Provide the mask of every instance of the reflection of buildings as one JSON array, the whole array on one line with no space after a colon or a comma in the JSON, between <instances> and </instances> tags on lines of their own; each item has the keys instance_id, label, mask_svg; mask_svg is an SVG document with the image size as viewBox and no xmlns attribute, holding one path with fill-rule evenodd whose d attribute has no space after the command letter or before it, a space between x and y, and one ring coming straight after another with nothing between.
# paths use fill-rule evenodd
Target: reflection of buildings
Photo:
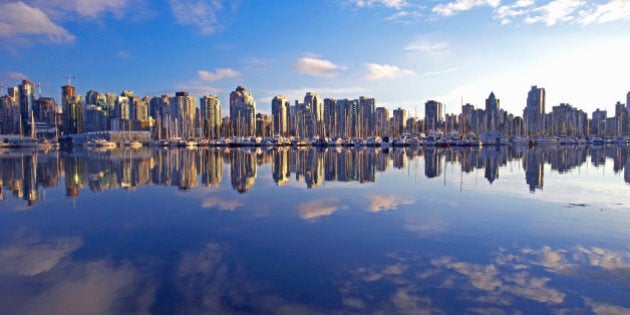
<instances>
[{"instance_id":1,"label":"reflection of buildings","mask_svg":"<svg viewBox=\"0 0 630 315\"><path fill-rule=\"evenodd\" d=\"M504 164L506 162L503 158L505 151L503 147L496 147L482 148L481 152L481 156L484 161L484 176L491 184L499 178L499 166Z\"/></svg>"},{"instance_id":2,"label":"reflection of buildings","mask_svg":"<svg viewBox=\"0 0 630 315\"><path fill-rule=\"evenodd\" d=\"M522 164L529 191L543 188L545 164L559 173L566 173L590 160L595 167L605 164L606 160L612 159L615 174L623 172L624 180L630 184L630 147L591 147L569 148L520 148L498 147L470 148L439 148L431 147L415 149L333 148L310 148L238 149L216 148L193 150L176 149L158 150L143 148L138 150L118 149L106 152L96 152L83 150L40 153L12 151L0 155L0 189L0 198L13 197L26 200L30 206L35 203L43 196L42 188L55 187L63 176L67 196L76 197L85 186L94 192L112 189L134 189L141 186L154 184L189 189L199 186L199 181L207 186L221 186L224 164L229 163L232 187L243 194L254 186L259 166L269 169L274 182L279 186L287 185L293 173L297 182L303 179L307 188L321 187L326 182L347 182L370 183L376 181L376 172L386 171L391 164L396 168L405 168L408 163L415 164L418 159L424 159L424 171L427 178L442 177L447 166L461 164L461 174L483 168L484 176L491 184L499 178L500 168L515 160Z\"/></svg>"},{"instance_id":3,"label":"reflection of buildings","mask_svg":"<svg viewBox=\"0 0 630 315\"><path fill-rule=\"evenodd\" d=\"M442 169L441 162L441 156L437 154L437 149L434 147L427 147L424 152L425 166L425 176L428 178L433 178L441 176Z\"/></svg>"},{"instance_id":4,"label":"reflection of buildings","mask_svg":"<svg viewBox=\"0 0 630 315\"><path fill-rule=\"evenodd\" d=\"M211 149L207 150L201 151L201 161L202 183L209 186L219 186L221 182L222 178L222 162L221 151L218 149Z\"/></svg>"},{"instance_id":5,"label":"reflection of buildings","mask_svg":"<svg viewBox=\"0 0 630 315\"><path fill-rule=\"evenodd\" d=\"M543 186L544 170L544 156L542 150L532 149L525 154L523 161L523 166L525 170L526 182L528 184L530 192L533 192L537 189L542 190Z\"/></svg>"},{"instance_id":6,"label":"reflection of buildings","mask_svg":"<svg viewBox=\"0 0 630 315\"><path fill-rule=\"evenodd\" d=\"M272 161L272 174L274 181L278 186L282 186L286 185L288 181L290 176L289 167L289 157L287 149L283 148L278 148L280 149L272 151L273 158Z\"/></svg>"},{"instance_id":7,"label":"reflection of buildings","mask_svg":"<svg viewBox=\"0 0 630 315\"><path fill-rule=\"evenodd\" d=\"M257 173L257 158L256 154L248 150L232 150L230 153L231 181L232 187L240 193L245 193L254 186Z\"/></svg>"},{"instance_id":8,"label":"reflection of buildings","mask_svg":"<svg viewBox=\"0 0 630 315\"><path fill-rule=\"evenodd\" d=\"M76 157L70 157L63 159L63 166L65 173L65 180L66 196L71 197L77 197L79 194L80 188L82 188L85 182L84 175L85 177L85 159L80 158L75 156Z\"/></svg>"}]
</instances>

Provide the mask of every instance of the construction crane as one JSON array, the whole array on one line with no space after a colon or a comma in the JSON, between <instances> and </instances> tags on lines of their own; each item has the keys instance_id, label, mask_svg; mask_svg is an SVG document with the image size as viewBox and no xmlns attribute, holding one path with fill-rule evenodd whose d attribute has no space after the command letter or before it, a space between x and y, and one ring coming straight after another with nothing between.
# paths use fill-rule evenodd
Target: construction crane
<instances>
[{"instance_id":1,"label":"construction crane","mask_svg":"<svg viewBox=\"0 0 630 315\"><path fill-rule=\"evenodd\" d=\"M71 81L72 79L76 79L76 76L69 75L65 77L67 79L68 83L68 84L66 85L71 86Z\"/></svg>"},{"instance_id":2,"label":"construction crane","mask_svg":"<svg viewBox=\"0 0 630 315\"><path fill-rule=\"evenodd\" d=\"M48 86L51 84L43 84L40 82L35 85L38 89L39 93L39 97L41 100L42 92L42 87L44 86Z\"/></svg>"}]
</instances>

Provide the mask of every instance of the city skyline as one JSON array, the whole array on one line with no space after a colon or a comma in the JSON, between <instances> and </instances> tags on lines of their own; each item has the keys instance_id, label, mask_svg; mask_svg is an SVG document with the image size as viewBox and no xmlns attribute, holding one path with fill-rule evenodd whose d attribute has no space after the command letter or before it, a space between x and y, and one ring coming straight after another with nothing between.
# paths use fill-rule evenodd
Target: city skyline
<instances>
[{"instance_id":1,"label":"city skyline","mask_svg":"<svg viewBox=\"0 0 630 315\"><path fill-rule=\"evenodd\" d=\"M66 75L77 76L72 85L79 87L98 87L104 91L134 90L138 95L159 95L185 90L198 99L203 95L216 94L226 113L229 93L237 85L245 85L257 101L257 110L271 114L271 99L277 95L284 95L292 102L309 90L325 97L340 98L367 95L376 99L377 105L423 113L422 106L429 99L444 103L446 113L455 112L462 101L480 107L490 91L494 91L507 111L517 114L526 106L527 86L536 85L547 88L547 108L566 102L590 113L599 108L612 112L617 101L625 102L628 82L623 78L630 70L625 56L630 48L630 38L625 34L630 16L630 3L623 1L582 1L574 0L536 1L438 1L428 4L420 1L350 0L337 1L275 2L172 1L156 2L125 0L91 2L77 1L73 2L29 0L25 1L1 1L0 59L4 61L0 82L14 86L22 76L42 83L43 94L58 97L58 87L64 84Z\"/></svg>"},{"instance_id":2,"label":"city skyline","mask_svg":"<svg viewBox=\"0 0 630 315\"><path fill-rule=\"evenodd\" d=\"M118 131L153 131L151 137L157 139L178 137L215 139L234 136L284 137L293 136L304 139L341 137L345 139L384 136L400 137L404 133L457 132L461 135L469 133L480 135L486 132L498 132L504 136L540 136L547 135L584 136L588 135L619 136L630 135L629 104L616 102L612 118L608 116L607 110L593 110L590 120L586 111L565 102L551 107L551 112L546 112L546 88L531 85L522 114L512 113L501 107L501 100L492 91L486 99L484 109L469 103L462 104L460 114L444 112L445 106L440 101L428 100L424 105L424 117L419 118L416 111L413 115L403 108L394 109L390 117L388 108L382 106L373 98L363 96L353 99L324 98L316 93L307 91L301 104L297 99L293 105L282 95L275 96L272 102L272 114L257 112L255 99L245 87L240 85L230 93L229 113L223 117L219 98L214 95L205 95L199 99L197 107L197 98L184 91L158 96L137 96L134 91L124 90L119 94L89 90L84 97L76 92L76 87L67 84L61 87L61 108L55 106L54 99L42 95L35 97L37 84L23 79L21 85L7 88L7 94L0 98L0 133L11 134L52 137L58 133L57 128L65 135L107 130ZM30 126L36 123L38 127L35 132Z\"/></svg>"}]
</instances>

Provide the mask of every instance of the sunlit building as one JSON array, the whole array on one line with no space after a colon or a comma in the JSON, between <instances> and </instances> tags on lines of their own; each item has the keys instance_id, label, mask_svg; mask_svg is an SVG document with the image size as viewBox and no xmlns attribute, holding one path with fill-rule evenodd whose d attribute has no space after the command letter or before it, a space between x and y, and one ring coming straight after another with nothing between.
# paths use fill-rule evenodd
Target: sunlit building
<instances>
[{"instance_id":1,"label":"sunlit building","mask_svg":"<svg viewBox=\"0 0 630 315\"><path fill-rule=\"evenodd\" d=\"M276 96L272 99L272 104L273 128L273 132L275 136L288 136L288 113L290 104L286 97L280 95Z\"/></svg>"},{"instance_id":2,"label":"sunlit building","mask_svg":"<svg viewBox=\"0 0 630 315\"><path fill-rule=\"evenodd\" d=\"M256 104L254 98L243 86L238 86L235 91L230 93L230 115L231 127L235 136L254 136L256 133Z\"/></svg>"},{"instance_id":3,"label":"sunlit building","mask_svg":"<svg viewBox=\"0 0 630 315\"><path fill-rule=\"evenodd\" d=\"M207 138L216 139L220 137L221 126L222 122L221 111L221 107L220 102L217 96L213 95L209 95L207 96L203 96L200 100L200 104L202 124L203 135Z\"/></svg>"}]
</instances>

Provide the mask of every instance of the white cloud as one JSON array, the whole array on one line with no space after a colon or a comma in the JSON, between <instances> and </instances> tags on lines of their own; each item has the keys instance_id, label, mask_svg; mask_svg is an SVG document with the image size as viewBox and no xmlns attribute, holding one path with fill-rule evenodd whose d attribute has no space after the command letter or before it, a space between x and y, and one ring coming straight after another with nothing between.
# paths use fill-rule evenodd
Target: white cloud
<instances>
[{"instance_id":1,"label":"white cloud","mask_svg":"<svg viewBox=\"0 0 630 315\"><path fill-rule=\"evenodd\" d=\"M7 72L5 76L7 78L13 80L17 80L28 79L28 76L22 73L18 72Z\"/></svg>"},{"instance_id":2,"label":"white cloud","mask_svg":"<svg viewBox=\"0 0 630 315\"><path fill-rule=\"evenodd\" d=\"M391 15L386 18L385 19L385 20L390 21L397 20L408 16L409 14L409 12L405 11L399 11L396 13Z\"/></svg>"},{"instance_id":3,"label":"white cloud","mask_svg":"<svg viewBox=\"0 0 630 315\"><path fill-rule=\"evenodd\" d=\"M116 52L115 57L116 57L120 59L124 59L122 60L128 59L132 56L131 55L128 51L123 50L119 50L121 51Z\"/></svg>"},{"instance_id":4,"label":"white cloud","mask_svg":"<svg viewBox=\"0 0 630 315\"><path fill-rule=\"evenodd\" d=\"M301 73L314 76L320 76L329 77L334 76L340 71L345 70L348 68L343 66L337 65L328 60L323 59L319 59L315 57L304 57L297 60L293 67L294 71Z\"/></svg>"},{"instance_id":5,"label":"white cloud","mask_svg":"<svg viewBox=\"0 0 630 315\"><path fill-rule=\"evenodd\" d=\"M588 2L581 0L554 0L543 6L531 10L532 15L529 15L524 21L530 24L542 22L549 26L553 26L559 22L566 22L574 20L576 18L575 14Z\"/></svg>"},{"instance_id":6,"label":"white cloud","mask_svg":"<svg viewBox=\"0 0 630 315\"><path fill-rule=\"evenodd\" d=\"M169 0L172 14L180 25L192 25L198 27L201 33L206 34L216 33L220 26L219 16L224 10L224 6L222 2L218 0Z\"/></svg>"},{"instance_id":7,"label":"white cloud","mask_svg":"<svg viewBox=\"0 0 630 315\"><path fill-rule=\"evenodd\" d=\"M17 2L13 3L7 3L0 6L0 39L6 39L10 41L17 40L21 42L27 42L31 39L56 43L73 42L75 37L64 28L52 22L48 16L43 11L36 7L32 7L22 2Z\"/></svg>"},{"instance_id":8,"label":"white cloud","mask_svg":"<svg viewBox=\"0 0 630 315\"><path fill-rule=\"evenodd\" d=\"M401 69L396 66L390 65L384 65L369 63L364 64L365 68L369 71L367 78L370 79L391 79L414 74L412 70L405 69Z\"/></svg>"},{"instance_id":9,"label":"white cloud","mask_svg":"<svg viewBox=\"0 0 630 315\"><path fill-rule=\"evenodd\" d=\"M432 8L432 12L436 13L443 16L450 16L458 13L463 11L467 11L480 6L489 6L495 9L499 4L501 0L457 0L452 2L444 4L439 4Z\"/></svg>"},{"instance_id":10,"label":"white cloud","mask_svg":"<svg viewBox=\"0 0 630 315\"><path fill-rule=\"evenodd\" d=\"M198 75L201 80L208 81L215 81L226 78L231 78L239 76L240 74L239 72L234 70L230 68L219 68L212 72L207 71L203 70L198 70Z\"/></svg>"},{"instance_id":11,"label":"white cloud","mask_svg":"<svg viewBox=\"0 0 630 315\"><path fill-rule=\"evenodd\" d=\"M448 73L455 72L459 70L458 68L449 68L447 69L434 71L430 71L422 73L422 75L427 76L434 76Z\"/></svg>"},{"instance_id":12,"label":"white cloud","mask_svg":"<svg viewBox=\"0 0 630 315\"><path fill-rule=\"evenodd\" d=\"M400 9L408 5L408 2L405 0L350 0L346 3L359 7L364 7L381 6L385 7L390 8Z\"/></svg>"},{"instance_id":13,"label":"white cloud","mask_svg":"<svg viewBox=\"0 0 630 315\"><path fill-rule=\"evenodd\" d=\"M180 91L186 91L193 95L217 95L224 90L219 88L204 85L196 83L192 83L190 84L179 84L175 85L173 90Z\"/></svg>"},{"instance_id":14,"label":"white cloud","mask_svg":"<svg viewBox=\"0 0 630 315\"><path fill-rule=\"evenodd\" d=\"M418 53L430 56L437 56L450 54L449 45L448 41L437 40L433 40L422 38L408 45L403 49L411 54L418 54Z\"/></svg>"},{"instance_id":15,"label":"white cloud","mask_svg":"<svg viewBox=\"0 0 630 315\"><path fill-rule=\"evenodd\" d=\"M360 94L370 91L364 87L354 86L350 86L348 87L304 87L289 89L276 90L270 91L270 94L265 97L262 97L259 101L262 103L270 103L274 96L279 95L285 95L289 100L302 99L307 91L315 92L323 97L340 98L352 98L356 97Z\"/></svg>"},{"instance_id":16,"label":"white cloud","mask_svg":"<svg viewBox=\"0 0 630 315\"><path fill-rule=\"evenodd\" d=\"M25 2L32 4L32 6L39 8L52 18L57 20L64 19L69 19L84 18L92 20L101 18L106 14L112 14L115 18L120 19L124 17L129 12L133 11L135 16L139 13L144 13L144 0L29 0Z\"/></svg>"},{"instance_id":17,"label":"white cloud","mask_svg":"<svg viewBox=\"0 0 630 315\"><path fill-rule=\"evenodd\" d=\"M578 22L584 25L594 23L601 23L612 22L622 20L630 20L630 1L619 1L611 0L609 3L597 6L594 11L586 13L585 12Z\"/></svg>"},{"instance_id":18,"label":"white cloud","mask_svg":"<svg viewBox=\"0 0 630 315\"><path fill-rule=\"evenodd\" d=\"M502 24L507 24L511 23L513 19L517 17L522 16L529 12L530 9L528 8L534 4L534 1L530 0L520 0L510 5L502 5L495 9L495 17L493 18L500 20Z\"/></svg>"},{"instance_id":19,"label":"white cloud","mask_svg":"<svg viewBox=\"0 0 630 315\"><path fill-rule=\"evenodd\" d=\"M118 19L122 18L128 10L132 0L34 0L32 1L28 1L51 16L56 19L67 19L75 17L79 17L93 19L100 18L105 14L110 13Z\"/></svg>"}]
</instances>

